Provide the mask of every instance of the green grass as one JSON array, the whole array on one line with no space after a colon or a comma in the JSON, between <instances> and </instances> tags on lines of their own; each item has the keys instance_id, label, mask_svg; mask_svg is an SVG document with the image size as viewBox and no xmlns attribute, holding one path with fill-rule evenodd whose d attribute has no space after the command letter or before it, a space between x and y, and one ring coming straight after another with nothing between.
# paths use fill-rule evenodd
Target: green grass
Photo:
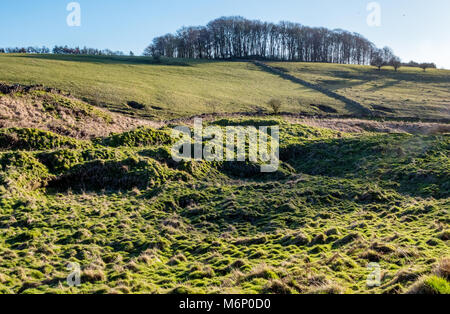
<instances>
[{"instance_id":1,"label":"green grass","mask_svg":"<svg viewBox=\"0 0 450 314\"><path fill-rule=\"evenodd\" d=\"M360 103L366 107L384 116L393 117L407 117L441 119L441 118L450 119L450 71L446 70L429 69L425 72L417 68L400 68L397 73L390 67L383 68L381 72L373 67L365 66L310 63L269 62L268 64L301 79L321 86Z\"/></svg>"},{"instance_id":2,"label":"green grass","mask_svg":"<svg viewBox=\"0 0 450 314\"><path fill-rule=\"evenodd\" d=\"M70 117L74 127L91 118L91 128L114 124L121 115L112 115L67 95L39 90L0 96L2 104L9 112L8 128L0 129L0 293L375 293L449 293L450 134L422 135L371 133L347 133L295 124L279 118L226 118L208 123L217 126L280 126L280 169L275 173L261 175L259 162L232 162L174 161L171 157L172 140L169 128L153 129L148 127L107 129L116 132L100 138L93 132L87 141L61 135L79 135L56 128L57 134L40 129L41 110L58 120ZM115 57L1 55L0 60L0 81L9 83L42 84L67 91L92 103L137 116L165 119L215 111L254 111L258 106L268 110L266 103L272 98L282 98L284 111L323 114L323 109L334 109L337 114L355 115L347 106L318 92L265 72L251 64L242 62L202 62L186 60L164 60L160 65L147 58ZM368 67L291 63L272 64L287 68L292 74L340 93L376 111L382 109L386 117L417 116L428 118L448 117L448 72L435 69L426 73L404 68L399 74L387 69L380 73ZM81 287L69 287L66 282L69 261L81 264ZM370 263L379 263L382 275L380 286L367 286ZM25 111L33 129L16 127L11 111Z\"/></svg>"},{"instance_id":3,"label":"green grass","mask_svg":"<svg viewBox=\"0 0 450 314\"><path fill-rule=\"evenodd\" d=\"M201 113L240 112L253 112L259 108L270 110L267 104L271 98L281 99L283 103L282 111L301 112L314 112L309 104L323 104L335 108L342 113L348 113L342 103L313 90L298 85L261 71L253 65L245 62L215 62L184 60L163 60L163 64L154 64L152 58L132 57L125 58L116 57L64 56L46 55L0 55L0 82L28 84L40 84L70 92L77 97L98 105L103 105L111 109L157 119L173 118ZM133 101L138 104L137 109L131 107L127 104Z\"/></svg>"},{"instance_id":4,"label":"green grass","mask_svg":"<svg viewBox=\"0 0 450 314\"><path fill-rule=\"evenodd\" d=\"M175 163L170 156L166 130L141 129L67 147L65 140L49 146L23 145L0 152L0 292L7 293L404 293L412 289L425 293L448 293L449 282L443 265L439 276L434 275L437 263L449 255L447 231L449 227L449 135L433 136L416 136L392 134L350 134L292 124L277 119L219 120L214 125L280 125L282 170L279 175L255 175L252 163L236 163L232 171L220 163L189 162ZM67 262L78 262L82 269L82 286L70 288L66 283ZM371 262L378 262L383 274L380 286L369 288L366 283ZM59 138L49 133L33 131L43 138ZM33 137L24 137L23 141L42 143Z\"/></svg>"}]
</instances>

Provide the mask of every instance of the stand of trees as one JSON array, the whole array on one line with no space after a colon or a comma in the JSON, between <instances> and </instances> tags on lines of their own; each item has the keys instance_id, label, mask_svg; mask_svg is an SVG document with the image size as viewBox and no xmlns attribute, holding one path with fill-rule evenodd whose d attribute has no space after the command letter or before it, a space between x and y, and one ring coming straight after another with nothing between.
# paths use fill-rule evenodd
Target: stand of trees
<instances>
[{"instance_id":1,"label":"stand of trees","mask_svg":"<svg viewBox=\"0 0 450 314\"><path fill-rule=\"evenodd\" d=\"M50 53L50 49L44 46L42 47L22 47L4 48L0 48L0 53L22 53L39 54L43 54Z\"/></svg>"},{"instance_id":2,"label":"stand of trees","mask_svg":"<svg viewBox=\"0 0 450 314\"><path fill-rule=\"evenodd\" d=\"M429 68L436 69L437 67L435 63L420 63L413 61L408 62L410 63L403 63L402 66L407 67L418 67L424 70L425 71Z\"/></svg>"},{"instance_id":3,"label":"stand of trees","mask_svg":"<svg viewBox=\"0 0 450 314\"><path fill-rule=\"evenodd\" d=\"M154 39L152 44L145 50L144 54L150 56L162 56L174 58L224 59L235 58L255 58L292 61L337 63L350 64L370 64L372 55L376 48L372 43L359 34L340 30L331 31L325 28L313 28L290 22L281 22L277 24L248 20L241 17L223 17L210 22L207 26L191 27L184 27L175 34L168 34Z\"/></svg>"},{"instance_id":4,"label":"stand of trees","mask_svg":"<svg viewBox=\"0 0 450 314\"><path fill-rule=\"evenodd\" d=\"M377 67L380 72L381 68L385 66L392 66L397 72L400 67L417 67L422 69L425 71L429 68L437 68L436 64L432 63L419 63L412 61L408 63L402 63L400 58L394 55L393 51L388 47L381 49L375 49L372 53L370 65Z\"/></svg>"},{"instance_id":5,"label":"stand of trees","mask_svg":"<svg viewBox=\"0 0 450 314\"><path fill-rule=\"evenodd\" d=\"M112 51L108 49L101 50L99 49L83 47L85 48L74 47L76 48L71 48L67 46L56 46L52 49L53 54L60 54L81 55L96 55L117 56L121 56L126 55L121 51Z\"/></svg>"},{"instance_id":6,"label":"stand of trees","mask_svg":"<svg viewBox=\"0 0 450 314\"><path fill-rule=\"evenodd\" d=\"M382 49L374 49L371 56L371 60L370 65L377 67L380 72L383 66L393 66L396 72L401 66L401 61L394 53L389 47L386 47Z\"/></svg>"},{"instance_id":7,"label":"stand of trees","mask_svg":"<svg viewBox=\"0 0 450 314\"><path fill-rule=\"evenodd\" d=\"M4 48L0 48L0 53L17 53L40 54L47 54L51 53L55 54L78 55L96 55L117 56L121 56L126 55L120 51L114 51L107 49L102 50L93 48L86 48L88 47L81 48L79 47L71 48L67 46L56 46L51 50L45 46L40 48L38 47L26 47Z\"/></svg>"}]
</instances>

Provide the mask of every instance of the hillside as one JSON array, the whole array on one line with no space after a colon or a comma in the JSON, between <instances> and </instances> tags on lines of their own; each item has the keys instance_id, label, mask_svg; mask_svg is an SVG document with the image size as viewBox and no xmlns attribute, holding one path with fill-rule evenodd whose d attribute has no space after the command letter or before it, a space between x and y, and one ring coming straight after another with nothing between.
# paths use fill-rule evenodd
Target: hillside
<instances>
[{"instance_id":1,"label":"hillside","mask_svg":"<svg viewBox=\"0 0 450 314\"><path fill-rule=\"evenodd\" d=\"M364 66L325 64L291 63L270 62L268 64L287 73L313 84L319 85L323 88L333 91L341 95L358 102L378 115L390 117L407 117L441 119L450 119L450 71L446 70L429 69L425 72L418 68L412 68L402 67L396 73L392 67L384 67L380 72L373 67Z\"/></svg>"},{"instance_id":2,"label":"hillside","mask_svg":"<svg viewBox=\"0 0 450 314\"><path fill-rule=\"evenodd\" d=\"M113 132L124 132L142 126L158 126L158 123L152 122L148 120L138 119L108 111L94 106L75 98L68 94L41 86L23 86L17 85L11 86L0 83L0 128L18 127L27 128L35 128L43 130L50 131L63 135L83 139L101 136L107 136Z\"/></svg>"},{"instance_id":3,"label":"hillside","mask_svg":"<svg viewBox=\"0 0 450 314\"><path fill-rule=\"evenodd\" d=\"M69 56L39 55L0 55L0 82L11 84L22 84L29 85L40 84L70 92L75 96L92 104L106 107L112 110L152 119L169 119L190 116L200 113L229 112L253 112L263 109L268 109L267 102L273 98L283 99L285 110L295 112L314 112L310 104L319 103L334 107L342 113L347 113L343 103L310 89L295 84L259 70L256 66L245 62L207 62L184 60L165 60L163 64L153 64L151 58Z\"/></svg>"},{"instance_id":4,"label":"hillside","mask_svg":"<svg viewBox=\"0 0 450 314\"><path fill-rule=\"evenodd\" d=\"M140 57L65 56L57 55L0 55L0 82L9 84L42 85L63 90L94 105L105 107L114 111L155 120L180 118L202 113L218 113L271 111L267 103L273 98L282 100L282 111L299 114L317 115L374 116L390 118L414 118L438 120L450 118L449 109L450 71L429 69L424 73L420 69L402 68L397 73L388 67L379 72L374 67L311 63L268 63L285 72L343 96L362 106L353 106L324 93L269 73L249 62L223 62L176 59L163 59L161 64L155 64L153 59Z\"/></svg>"},{"instance_id":5,"label":"hillside","mask_svg":"<svg viewBox=\"0 0 450 314\"><path fill-rule=\"evenodd\" d=\"M163 60L164 64L154 64L152 59L138 58L8 55L0 58L0 96L0 293L331 293L450 293L450 227L450 132L448 123L391 121L387 118L416 117L415 111L394 104L408 88L405 82L387 88L385 107L396 108L382 119L365 121L356 108L316 90L265 71L255 64L243 62L197 62L186 60ZM258 161L237 162L173 161L171 127L179 124L193 126L189 116L203 113L205 126L278 126L280 130L280 167L275 173L261 174ZM338 88L332 89L376 112L369 99L380 96L365 88L367 84L380 84L383 75L394 75L387 70L377 74L371 68L315 64L276 63L272 65L296 76L302 75L296 67L306 67L310 73L300 79L318 84L322 80L346 80L332 69L348 70L361 79L370 76L357 94ZM436 118L448 99L445 90L447 72L411 73L408 68L399 74L418 78L438 75L442 81L418 82L418 87L436 91L422 107L422 118ZM269 111L267 103L272 98L282 98L285 114L254 117L245 112L261 107ZM66 282L69 261L81 265L81 286L69 287ZM369 263L380 265L380 286L368 287ZM222 115L210 115L215 110L224 111ZM326 118L303 116L308 113ZM226 112L244 112L236 116ZM350 85L355 80L347 74Z\"/></svg>"}]
</instances>

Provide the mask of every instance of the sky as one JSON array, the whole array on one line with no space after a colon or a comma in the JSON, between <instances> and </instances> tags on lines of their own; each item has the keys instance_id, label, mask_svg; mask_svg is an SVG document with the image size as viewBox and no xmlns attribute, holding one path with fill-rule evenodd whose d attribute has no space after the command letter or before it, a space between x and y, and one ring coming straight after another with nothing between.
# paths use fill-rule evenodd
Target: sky
<instances>
[{"instance_id":1,"label":"sky","mask_svg":"<svg viewBox=\"0 0 450 314\"><path fill-rule=\"evenodd\" d=\"M84 46L103 49L120 50L126 52L132 51L136 54L141 54L154 37L174 32L183 26L206 25L209 21L222 16L242 16L246 18L272 22L286 21L297 22L307 26L319 26L334 29L343 29L361 34L380 47L389 46L403 61L434 62L440 67L450 69L450 0L444 0L269 0L74 0L0 0L0 47L46 46L51 47L55 45ZM68 15L67 6L70 2L77 2L80 6L80 26L69 26L67 22ZM380 25L367 24L368 15L377 13L367 8L372 1L380 5Z\"/></svg>"}]
</instances>

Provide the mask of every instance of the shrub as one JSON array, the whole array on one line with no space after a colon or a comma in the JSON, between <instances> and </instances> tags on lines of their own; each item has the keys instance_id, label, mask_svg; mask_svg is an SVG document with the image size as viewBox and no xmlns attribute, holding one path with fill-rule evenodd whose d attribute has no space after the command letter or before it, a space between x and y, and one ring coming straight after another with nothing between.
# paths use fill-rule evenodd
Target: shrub
<instances>
[{"instance_id":1,"label":"shrub","mask_svg":"<svg viewBox=\"0 0 450 314\"><path fill-rule=\"evenodd\" d=\"M281 100L277 99L271 99L268 104L272 110L275 115L278 114L279 114L280 110L281 110L282 104Z\"/></svg>"}]
</instances>

